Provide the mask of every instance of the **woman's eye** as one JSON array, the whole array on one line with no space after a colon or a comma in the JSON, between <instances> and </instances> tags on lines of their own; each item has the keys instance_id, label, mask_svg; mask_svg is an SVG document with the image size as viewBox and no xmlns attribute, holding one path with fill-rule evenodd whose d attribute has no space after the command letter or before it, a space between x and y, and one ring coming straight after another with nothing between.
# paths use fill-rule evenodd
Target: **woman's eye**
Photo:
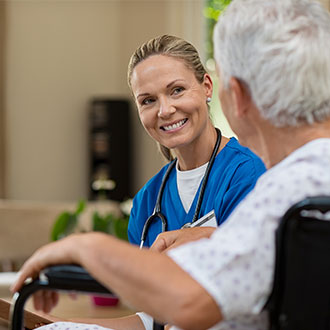
<instances>
[{"instance_id":1,"label":"woman's eye","mask_svg":"<svg viewBox=\"0 0 330 330\"><path fill-rule=\"evenodd\" d=\"M175 95L180 93L185 89L182 87L177 87L173 89L173 94L175 94Z\"/></svg>"},{"instance_id":2,"label":"woman's eye","mask_svg":"<svg viewBox=\"0 0 330 330\"><path fill-rule=\"evenodd\" d=\"M154 103L154 99L150 98L145 98L147 99L142 100L141 104L144 105L148 105L152 103L153 101Z\"/></svg>"}]
</instances>

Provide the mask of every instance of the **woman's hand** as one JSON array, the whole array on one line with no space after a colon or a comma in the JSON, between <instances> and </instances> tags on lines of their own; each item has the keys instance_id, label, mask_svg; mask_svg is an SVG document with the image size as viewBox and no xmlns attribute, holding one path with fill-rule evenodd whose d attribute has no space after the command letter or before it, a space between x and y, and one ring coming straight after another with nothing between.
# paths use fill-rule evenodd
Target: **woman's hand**
<instances>
[{"instance_id":1,"label":"woman's hand","mask_svg":"<svg viewBox=\"0 0 330 330\"><path fill-rule=\"evenodd\" d=\"M214 227L195 227L191 228L186 228L172 231L164 232L158 235L156 239L150 248L151 250L159 252L163 252L176 247L183 244L203 238L209 238L216 228Z\"/></svg>"}]
</instances>

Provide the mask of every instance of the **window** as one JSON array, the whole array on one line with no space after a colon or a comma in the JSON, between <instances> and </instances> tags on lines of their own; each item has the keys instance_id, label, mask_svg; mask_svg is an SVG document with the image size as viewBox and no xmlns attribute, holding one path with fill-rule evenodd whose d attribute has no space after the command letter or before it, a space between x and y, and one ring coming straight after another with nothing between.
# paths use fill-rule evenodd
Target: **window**
<instances>
[{"instance_id":1,"label":"window","mask_svg":"<svg viewBox=\"0 0 330 330\"><path fill-rule=\"evenodd\" d=\"M206 19L206 40L205 44L206 54L206 67L212 78L214 85L212 101L210 105L211 109L211 117L216 127L220 128L224 136L230 137L234 135L221 109L220 103L218 97L218 81L215 70L215 63L213 57L213 30L214 26L217 21L219 16L221 13L232 0L205 0L204 15Z\"/></svg>"}]
</instances>

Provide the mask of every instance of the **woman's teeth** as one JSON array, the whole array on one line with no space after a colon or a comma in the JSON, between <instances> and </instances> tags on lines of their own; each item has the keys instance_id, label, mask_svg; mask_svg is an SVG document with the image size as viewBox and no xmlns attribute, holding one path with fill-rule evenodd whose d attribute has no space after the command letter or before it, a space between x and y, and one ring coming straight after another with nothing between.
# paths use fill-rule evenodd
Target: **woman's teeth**
<instances>
[{"instance_id":1,"label":"woman's teeth","mask_svg":"<svg viewBox=\"0 0 330 330\"><path fill-rule=\"evenodd\" d=\"M188 119L184 119L172 125L164 126L163 127L164 130L167 131L175 129L181 127L187 120Z\"/></svg>"}]
</instances>

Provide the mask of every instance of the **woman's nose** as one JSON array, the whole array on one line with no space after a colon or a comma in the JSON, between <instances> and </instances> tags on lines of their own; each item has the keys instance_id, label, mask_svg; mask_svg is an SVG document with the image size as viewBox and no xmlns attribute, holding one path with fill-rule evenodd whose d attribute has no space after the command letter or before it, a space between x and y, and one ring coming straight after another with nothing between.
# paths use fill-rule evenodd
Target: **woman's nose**
<instances>
[{"instance_id":1,"label":"woman's nose","mask_svg":"<svg viewBox=\"0 0 330 330\"><path fill-rule=\"evenodd\" d=\"M168 117L173 114L176 110L174 105L171 103L164 100L159 102L159 106L158 117L164 118Z\"/></svg>"}]
</instances>

